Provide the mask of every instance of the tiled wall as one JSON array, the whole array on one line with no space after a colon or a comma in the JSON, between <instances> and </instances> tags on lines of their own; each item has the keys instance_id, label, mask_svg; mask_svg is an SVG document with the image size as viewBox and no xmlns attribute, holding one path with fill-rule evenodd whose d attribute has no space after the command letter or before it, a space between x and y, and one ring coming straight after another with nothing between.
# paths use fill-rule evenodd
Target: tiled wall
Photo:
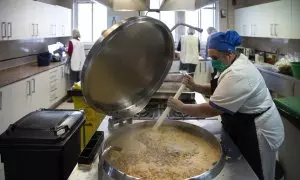
<instances>
[{"instance_id":1,"label":"tiled wall","mask_svg":"<svg viewBox=\"0 0 300 180\"><path fill-rule=\"evenodd\" d=\"M282 54L288 54L286 53L294 54L294 52L300 52L300 40L296 39L283 39L267 38L263 38L247 37L243 37L243 42L242 46L243 46L260 50L268 52L274 52L278 49L281 55Z\"/></svg>"},{"instance_id":2,"label":"tiled wall","mask_svg":"<svg viewBox=\"0 0 300 180\"><path fill-rule=\"evenodd\" d=\"M70 37L57 37L55 38L44 38L36 39L22 40L0 41L0 70L13 67L24 64L28 63L28 61L32 60L31 55L35 55L42 52L46 52L47 51L47 47L49 44L53 44L57 42L60 42L67 45L68 41L69 41Z\"/></svg>"}]
</instances>

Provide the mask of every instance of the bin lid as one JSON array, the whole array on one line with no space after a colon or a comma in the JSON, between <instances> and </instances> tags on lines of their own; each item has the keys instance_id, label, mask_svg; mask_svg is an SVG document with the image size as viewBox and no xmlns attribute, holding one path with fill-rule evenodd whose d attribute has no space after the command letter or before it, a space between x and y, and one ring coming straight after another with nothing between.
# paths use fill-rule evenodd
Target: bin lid
<instances>
[{"instance_id":1,"label":"bin lid","mask_svg":"<svg viewBox=\"0 0 300 180\"><path fill-rule=\"evenodd\" d=\"M4 144L8 143L13 144L19 143L32 144L51 144L60 142L64 140L69 137L77 126L81 126L84 121L83 112L79 111L55 110L41 110L30 113L18 121L14 124L10 125L8 129L0 136L0 144Z\"/></svg>"},{"instance_id":2,"label":"bin lid","mask_svg":"<svg viewBox=\"0 0 300 180\"><path fill-rule=\"evenodd\" d=\"M287 112L291 115L295 116L296 117L300 117L300 96L296 97L290 97L280 98L274 99L275 105L276 103L277 108L279 108Z\"/></svg>"},{"instance_id":3,"label":"bin lid","mask_svg":"<svg viewBox=\"0 0 300 180\"><path fill-rule=\"evenodd\" d=\"M172 35L168 27L160 21L149 17L132 17L113 26L109 29L105 31L103 40L101 38L94 44L87 57L83 67L81 80L82 92L88 105L98 112L104 112L109 115L116 117L130 117L139 112L147 105L151 97L160 87L169 71L173 61L174 53L174 44Z\"/></svg>"}]
</instances>

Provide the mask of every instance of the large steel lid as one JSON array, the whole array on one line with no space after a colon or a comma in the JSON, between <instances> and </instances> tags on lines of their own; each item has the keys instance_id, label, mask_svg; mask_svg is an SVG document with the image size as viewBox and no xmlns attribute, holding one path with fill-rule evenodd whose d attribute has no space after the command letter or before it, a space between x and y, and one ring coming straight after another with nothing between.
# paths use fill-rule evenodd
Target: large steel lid
<instances>
[{"instance_id":1,"label":"large steel lid","mask_svg":"<svg viewBox=\"0 0 300 180\"><path fill-rule=\"evenodd\" d=\"M158 90L169 71L172 64L174 52L174 47L173 38L171 33L167 26L160 21L149 17L134 17L113 26L113 27L106 31L105 37L101 42L100 38L94 45L88 55L83 68L82 75L82 88L83 94L88 104L95 110L99 112L103 111L109 115L116 117L129 117L141 111L147 104L153 94Z\"/></svg>"}]
</instances>

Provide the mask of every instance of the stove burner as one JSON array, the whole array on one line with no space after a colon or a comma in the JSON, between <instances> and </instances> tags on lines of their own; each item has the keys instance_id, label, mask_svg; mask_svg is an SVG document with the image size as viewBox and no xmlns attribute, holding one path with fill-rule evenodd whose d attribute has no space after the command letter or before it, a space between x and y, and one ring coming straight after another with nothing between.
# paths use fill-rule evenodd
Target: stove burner
<instances>
[{"instance_id":1,"label":"stove burner","mask_svg":"<svg viewBox=\"0 0 300 180\"><path fill-rule=\"evenodd\" d=\"M131 124L133 123L133 119L131 118L113 118L113 117L109 119L108 122L109 122L108 125L108 129L111 130L112 130L118 127L119 126L124 126L124 124Z\"/></svg>"},{"instance_id":2,"label":"stove burner","mask_svg":"<svg viewBox=\"0 0 300 180\"><path fill-rule=\"evenodd\" d=\"M169 115L170 116L176 117L180 117L184 118L188 117L188 115L184 113L178 111L172 110Z\"/></svg>"},{"instance_id":3,"label":"stove burner","mask_svg":"<svg viewBox=\"0 0 300 180\"><path fill-rule=\"evenodd\" d=\"M151 110L147 109L148 110L144 109L139 113L136 115L139 117L146 117L150 115L150 111Z\"/></svg>"}]
</instances>

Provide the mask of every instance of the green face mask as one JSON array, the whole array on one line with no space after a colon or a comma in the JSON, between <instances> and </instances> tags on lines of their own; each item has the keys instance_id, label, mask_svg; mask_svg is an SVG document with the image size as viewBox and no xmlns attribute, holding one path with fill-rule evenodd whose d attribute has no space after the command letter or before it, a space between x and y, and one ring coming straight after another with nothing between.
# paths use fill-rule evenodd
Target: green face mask
<instances>
[{"instance_id":1,"label":"green face mask","mask_svg":"<svg viewBox=\"0 0 300 180\"><path fill-rule=\"evenodd\" d=\"M213 68L214 68L219 72L223 72L226 68L227 70L228 65L227 65L221 62L223 61L220 60L212 60L212 64Z\"/></svg>"}]
</instances>

